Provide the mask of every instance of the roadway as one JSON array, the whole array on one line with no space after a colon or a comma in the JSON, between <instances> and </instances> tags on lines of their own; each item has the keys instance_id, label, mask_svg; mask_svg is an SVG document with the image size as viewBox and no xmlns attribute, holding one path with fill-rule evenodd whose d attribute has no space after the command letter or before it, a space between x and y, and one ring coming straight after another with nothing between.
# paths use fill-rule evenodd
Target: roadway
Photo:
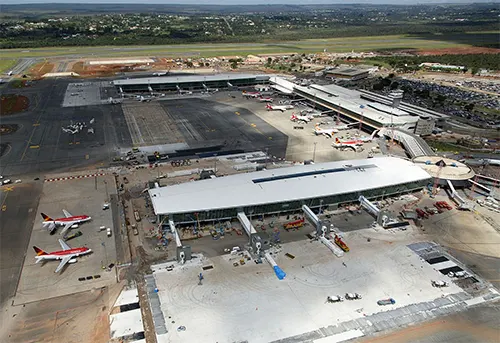
<instances>
[{"instance_id":1,"label":"roadway","mask_svg":"<svg viewBox=\"0 0 500 343\"><path fill-rule=\"evenodd\" d=\"M21 271L28 246L40 196L42 191L42 182L30 182L21 184L2 186L0 189L0 201L1 205L0 222L0 306L11 297L15 295L16 290Z\"/></svg>"}]
</instances>

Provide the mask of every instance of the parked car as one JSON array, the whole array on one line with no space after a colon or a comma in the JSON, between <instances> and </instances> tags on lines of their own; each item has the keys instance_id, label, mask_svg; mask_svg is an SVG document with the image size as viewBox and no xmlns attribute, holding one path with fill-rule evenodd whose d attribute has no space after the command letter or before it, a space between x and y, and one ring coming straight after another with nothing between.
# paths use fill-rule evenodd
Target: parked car
<instances>
[{"instance_id":1,"label":"parked car","mask_svg":"<svg viewBox=\"0 0 500 343\"><path fill-rule=\"evenodd\" d=\"M360 294L356 293L346 293L345 295L345 299L350 300L355 300L360 299L362 298Z\"/></svg>"},{"instance_id":2,"label":"parked car","mask_svg":"<svg viewBox=\"0 0 500 343\"><path fill-rule=\"evenodd\" d=\"M378 299L377 304L381 306L387 305L391 305L396 303L396 301L392 298L387 298L389 299L385 299L379 300Z\"/></svg>"},{"instance_id":3,"label":"parked car","mask_svg":"<svg viewBox=\"0 0 500 343\"><path fill-rule=\"evenodd\" d=\"M344 300L343 299L341 296L337 295L332 295L327 297L327 302L330 303L340 302Z\"/></svg>"}]
</instances>

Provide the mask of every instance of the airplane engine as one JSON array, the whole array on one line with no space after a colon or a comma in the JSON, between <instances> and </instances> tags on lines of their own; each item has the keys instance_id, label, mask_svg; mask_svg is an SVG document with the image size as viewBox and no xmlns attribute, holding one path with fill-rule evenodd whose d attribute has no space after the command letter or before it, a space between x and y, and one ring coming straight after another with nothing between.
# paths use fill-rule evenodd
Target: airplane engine
<instances>
[{"instance_id":1,"label":"airplane engine","mask_svg":"<svg viewBox=\"0 0 500 343\"><path fill-rule=\"evenodd\" d=\"M68 264L72 264L77 263L77 259L75 258L71 259L68 261Z\"/></svg>"}]
</instances>

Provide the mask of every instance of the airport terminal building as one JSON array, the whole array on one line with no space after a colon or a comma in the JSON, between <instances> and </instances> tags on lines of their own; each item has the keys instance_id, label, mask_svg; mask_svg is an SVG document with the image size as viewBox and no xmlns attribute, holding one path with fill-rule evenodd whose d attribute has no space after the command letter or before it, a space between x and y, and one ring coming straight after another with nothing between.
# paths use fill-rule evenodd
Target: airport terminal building
<instances>
[{"instance_id":1,"label":"airport terminal building","mask_svg":"<svg viewBox=\"0 0 500 343\"><path fill-rule=\"evenodd\" d=\"M134 78L122 80L116 80L112 83L119 89L120 93L155 92L167 92L183 90L188 91L224 89L260 85L269 83L269 76L265 75L259 75L236 73L205 75L185 75L155 76L144 78Z\"/></svg>"},{"instance_id":2,"label":"airport terminal building","mask_svg":"<svg viewBox=\"0 0 500 343\"><path fill-rule=\"evenodd\" d=\"M248 215L284 214L301 210L302 204L314 208L324 208L345 203L357 202L360 195L370 199L406 193L421 189L431 182L431 176L421 168L410 161L393 157L380 157L376 158L305 165L233 175L169 186L149 189L149 193L155 213L160 222L167 217L177 224L210 221L230 220L236 218L239 211L243 211Z\"/></svg>"}]
</instances>

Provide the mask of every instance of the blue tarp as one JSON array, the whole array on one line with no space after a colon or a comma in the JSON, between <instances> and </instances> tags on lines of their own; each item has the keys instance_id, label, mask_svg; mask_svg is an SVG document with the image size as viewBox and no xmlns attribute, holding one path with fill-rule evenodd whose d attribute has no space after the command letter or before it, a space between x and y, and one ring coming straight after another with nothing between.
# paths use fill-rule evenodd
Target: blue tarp
<instances>
[{"instance_id":1,"label":"blue tarp","mask_svg":"<svg viewBox=\"0 0 500 343\"><path fill-rule=\"evenodd\" d=\"M275 273L279 280L283 280L286 276L286 273L282 270L281 269L279 266L274 266L273 268L275 272Z\"/></svg>"}]
</instances>

